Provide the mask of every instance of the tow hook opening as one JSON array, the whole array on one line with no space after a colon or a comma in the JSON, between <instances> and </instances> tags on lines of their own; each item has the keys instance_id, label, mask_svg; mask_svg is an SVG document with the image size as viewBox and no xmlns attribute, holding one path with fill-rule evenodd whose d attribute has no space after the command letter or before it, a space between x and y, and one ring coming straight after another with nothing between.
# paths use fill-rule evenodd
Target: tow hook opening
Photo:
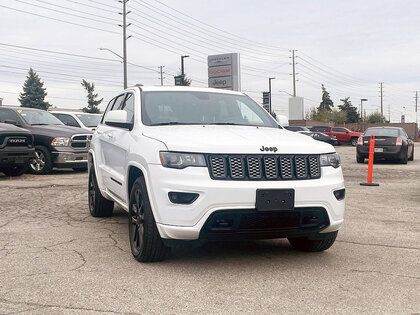
<instances>
[{"instance_id":1,"label":"tow hook opening","mask_svg":"<svg viewBox=\"0 0 420 315\"><path fill-rule=\"evenodd\" d=\"M339 190L334 191L334 195L338 201L340 201L344 199L345 197L345 190L344 188Z\"/></svg>"}]
</instances>

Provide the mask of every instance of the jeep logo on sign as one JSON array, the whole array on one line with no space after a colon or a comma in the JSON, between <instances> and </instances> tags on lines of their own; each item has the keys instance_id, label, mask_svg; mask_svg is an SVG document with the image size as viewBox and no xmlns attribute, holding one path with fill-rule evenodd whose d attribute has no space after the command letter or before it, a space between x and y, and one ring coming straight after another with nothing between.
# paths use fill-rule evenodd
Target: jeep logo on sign
<instances>
[{"instance_id":1,"label":"jeep logo on sign","mask_svg":"<svg viewBox=\"0 0 420 315\"><path fill-rule=\"evenodd\" d=\"M262 146L260 149L260 151L264 152L265 151L277 152L278 151L277 147L268 147Z\"/></svg>"},{"instance_id":2,"label":"jeep logo on sign","mask_svg":"<svg viewBox=\"0 0 420 315\"><path fill-rule=\"evenodd\" d=\"M12 144L19 144L26 143L26 139L24 138L11 138L13 139L9 139L8 142Z\"/></svg>"}]
</instances>

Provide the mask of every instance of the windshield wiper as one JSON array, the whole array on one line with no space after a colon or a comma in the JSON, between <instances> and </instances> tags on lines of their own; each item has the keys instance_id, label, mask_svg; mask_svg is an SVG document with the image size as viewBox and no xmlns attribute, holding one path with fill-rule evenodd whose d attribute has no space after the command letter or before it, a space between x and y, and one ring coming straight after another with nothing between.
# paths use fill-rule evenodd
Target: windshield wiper
<instances>
[{"instance_id":1,"label":"windshield wiper","mask_svg":"<svg viewBox=\"0 0 420 315\"><path fill-rule=\"evenodd\" d=\"M172 125L187 125L187 123L175 122L163 122L161 123L156 123L149 125L152 126L157 126Z\"/></svg>"},{"instance_id":2,"label":"windshield wiper","mask_svg":"<svg viewBox=\"0 0 420 315\"><path fill-rule=\"evenodd\" d=\"M216 122L214 123L205 123L205 125L231 125L246 126L251 126L253 125L240 124L228 122Z\"/></svg>"},{"instance_id":3,"label":"windshield wiper","mask_svg":"<svg viewBox=\"0 0 420 315\"><path fill-rule=\"evenodd\" d=\"M36 125L49 125L51 124L41 123L35 123L30 125L33 125L31 126Z\"/></svg>"}]
</instances>

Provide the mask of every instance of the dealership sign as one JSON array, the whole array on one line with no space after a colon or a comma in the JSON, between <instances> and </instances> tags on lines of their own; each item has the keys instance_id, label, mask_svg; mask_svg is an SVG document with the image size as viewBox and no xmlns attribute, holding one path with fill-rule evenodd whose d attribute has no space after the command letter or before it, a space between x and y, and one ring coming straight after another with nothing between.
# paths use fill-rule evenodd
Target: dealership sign
<instances>
[{"instance_id":1,"label":"dealership sign","mask_svg":"<svg viewBox=\"0 0 420 315\"><path fill-rule=\"evenodd\" d=\"M216 55L208 56L208 81L209 87L216 88L228 89L238 91L240 91L240 57L238 53L233 53L229 54Z\"/></svg>"}]
</instances>

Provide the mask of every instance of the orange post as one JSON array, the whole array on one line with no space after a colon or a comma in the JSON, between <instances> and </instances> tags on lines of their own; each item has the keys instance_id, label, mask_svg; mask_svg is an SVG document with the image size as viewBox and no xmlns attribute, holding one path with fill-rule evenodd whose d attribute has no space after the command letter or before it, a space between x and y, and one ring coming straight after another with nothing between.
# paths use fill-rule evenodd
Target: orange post
<instances>
[{"instance_id":1,"label":"orange post","mask_svg":"<svg viewBox=\"0 0 420 315\"><path fill-rule=\"evenodd\" d=\"M378 186L380 185L376 183L372 183L373 167L374 154L374 150L375 144L374 135L372 135L370 136L369 147L369 152L368 165L368 169L367 182L365 183L360 183L360 185L365 186Z\"/></svg>"}]
</instances>

